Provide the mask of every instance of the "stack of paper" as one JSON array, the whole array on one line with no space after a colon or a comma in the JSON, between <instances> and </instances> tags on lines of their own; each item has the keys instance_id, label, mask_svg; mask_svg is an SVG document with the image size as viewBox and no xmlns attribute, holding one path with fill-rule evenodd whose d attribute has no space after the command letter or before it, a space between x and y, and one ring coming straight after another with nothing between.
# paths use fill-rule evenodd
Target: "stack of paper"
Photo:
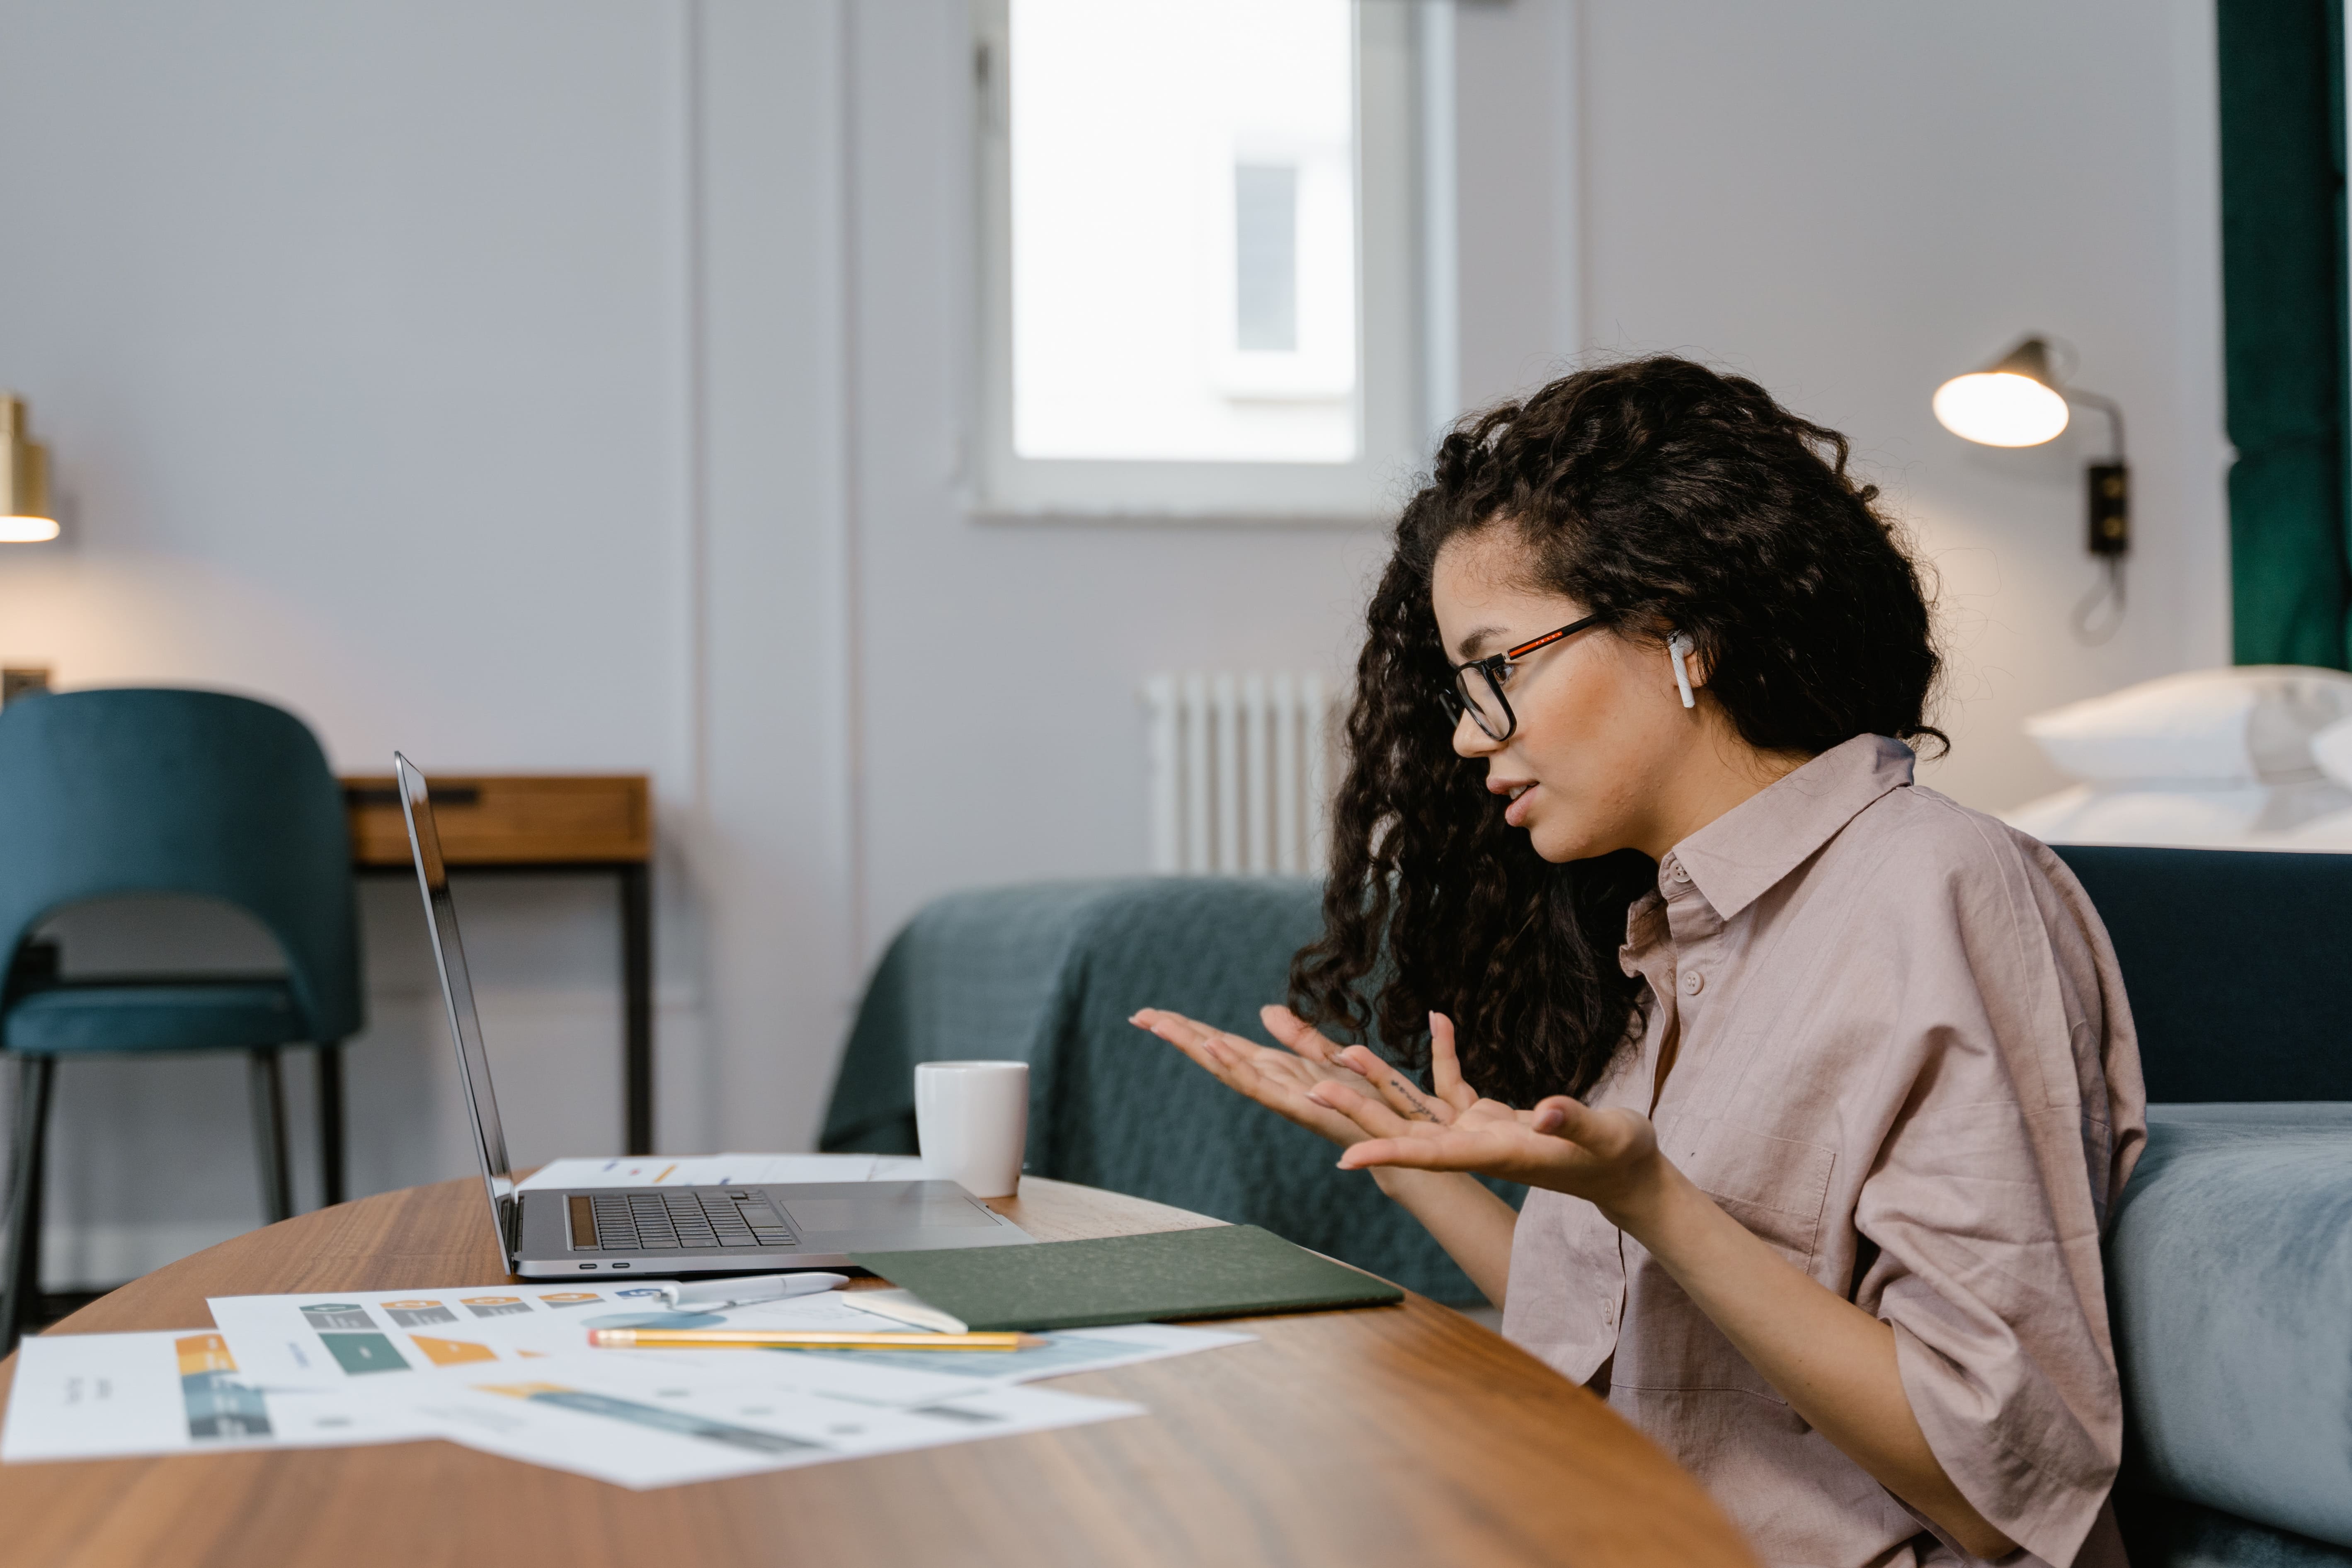
<instances>
[{"instance_id":1,"label":"stack of paper","mask_svg":"<svg viewBox=\"0 0 2352 1568\"><path fill-rule=\"evenodd\" d=\"M720 1310L672 1310L650 1281L617 1288L499 1287L221 1298L210 1301L216 1331L32 1338L23 1343L0 1453L5 1462L436 1437L639 1489L1141 1415L1134 1405L1021 1386L1029 1381L1245 1342L1248 1334L1144 1324L1053 1333L1039 1347L1011 1352L590 1350L589 1329L625 1327L922 1331L856 1310L856 1292L827 1292Z\"/></svg>"},{"instance_id":2,"label":"stack of paper","mask_svg":"<svg viewBox=\"0 0 2352 1568\"><path fill-rule=\"evenodd\" d=\"M523 1285L221 1298L209 1301L215 1328L151 1333L34 1337L22 1342L0 1450L5 1462L439 1438L635 1488L654 1487L1142 1415L1135 1405L1020 1386L1032 1381L1243 1342L1249 1334L1142 1324L1054 1332L1038 1347L1008 1352L591 1350L588 1330L655 1327L929 1332L947 1321L898 1291L833 1291L722 1309L672 1310L656 1280L604 1288ZM731 1154L555 1161L521 1184L527 1187L655 1186L924 1179L921 1161L900 1156ZM858 1310L859 1296L873 1296L887 1316Z\"/></svg>"}]
</instances>

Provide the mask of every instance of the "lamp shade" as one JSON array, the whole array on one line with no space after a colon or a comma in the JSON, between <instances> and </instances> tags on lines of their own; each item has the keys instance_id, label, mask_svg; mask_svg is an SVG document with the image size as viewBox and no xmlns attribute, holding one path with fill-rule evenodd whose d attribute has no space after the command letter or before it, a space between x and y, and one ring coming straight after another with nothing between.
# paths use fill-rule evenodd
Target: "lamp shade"
<instances>
[{"instance_id":1,"label":"lamp shade","mask_svg":"<svg viewBox=\"0 0 2352 1568\"><path fill-rule=\"evenodd\" d=\"M1933 398L1933 411L1943 426L1966 439L1990 446L2014 447L2042 444L2064 431L2070 419L2067 401L2053 385L2046 345L2041 338L2030 338L1986 370L1956 376L1939 386Z\"/></svg>"},{"instance_id":2,"label":"lamp shade","mask_svg":"<svg viewBox=\"0 0 2352 1568\"><path fill-rule=\"evenodd\" d=\"M27 437L26 409L23 399L0 395L0 542L39 542L56 538L60 531L49 510L46 451Z\"/></svg>"}]
</instances>

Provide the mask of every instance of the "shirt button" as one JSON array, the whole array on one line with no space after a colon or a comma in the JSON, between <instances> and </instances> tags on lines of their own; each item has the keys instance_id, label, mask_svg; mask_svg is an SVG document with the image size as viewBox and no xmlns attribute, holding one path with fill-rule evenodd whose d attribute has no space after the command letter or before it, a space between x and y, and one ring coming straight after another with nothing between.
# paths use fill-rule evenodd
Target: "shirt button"
<instances>
[{"instance_id":1,"label":"shirt button","mask_svg":"<svg viewBox=\"0 0 2352 1568\"><path fill-rule=\"evenodd\" d=\"M1668 874L1671 880L1677 884L1687 883L1690 879L1690 874L1679 860L1671 861Z\"/></svg>"},{"instance_id":2,"label":"shirt button","mask_svg":"<svg viewBox=\"0 0 2352 1568\"><path fill-rule=\"evenodd\" d=\"M1607 1301L1603 1303L1601 1315L1604 1324L1613 1326L1617 1317L1617 1304L1613 1301Z\"/></svg>"},{"instance_id":3,"label":"shirt button","mask_svg":"<svg viewBox=\"0 0 2352 1568\"><path fill-rule=\"evenodd\" d=\"M1703 974L1695 969L1682 973L1680 987L1684 994L1695 996L1702 991L1705 984Z\"/></svg>"}]
</instances>

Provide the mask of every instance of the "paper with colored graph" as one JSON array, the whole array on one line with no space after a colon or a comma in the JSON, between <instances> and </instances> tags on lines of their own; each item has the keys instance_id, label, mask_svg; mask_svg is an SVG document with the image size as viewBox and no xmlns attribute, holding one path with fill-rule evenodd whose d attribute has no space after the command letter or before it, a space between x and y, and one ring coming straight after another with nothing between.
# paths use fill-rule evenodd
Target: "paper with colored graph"
<instances>
[{"instance_id":1,"label":"paper with colored graph","mask_svg":"<svg viewBox=\"0 0 2352 1568\"><path fill-rule=\"evenodd\" d=\"M593 1329L740 1327L873 1331L880 1321L849 1308L841 1292L826 1292L720 1310L672 1310L651 1282L592 1288L552 1288L541 1285L214 1298L208 1303L218 1328L245 1365L287 1384L331 1387L362 1382L375 1386L407 1374L485 1363L515 1364L585 1349Z\"/></svg>"},{"instance_id":2,"label":"paper with colored graph","mask_svg":"<svg viewBox=\"0 0 2352 1568\"><path fill-rule=\"evenodd\" d=\"M438 1418L352 1391L273 1387L238 1364L220 1334L205 1329L138 1333L34 1336L20 1344L5 1429L0 1431L0 1460L10 1462L177 1454L282 1447L331 1446L407 1440L443 1435Z\"/></svg>"},{"instance_id":3,"label":"paper with colored graph","mask_svg":"<svg viewBox=\"0 0 2352 1568\"><path fill-rule=\"evenodd\" d=\"M378 1386L403 1374L487 1363L515 1365L584 1350L590 1329L642 1328L921 1332L904 1323L857 1310L861 1291L830 1291L730 1308L671 1310L651 1284L567 1289L537 1286L212 1299L215 1321L244 1364L288 1384L331 1387L362 1381ZM1023 1383L1247 1342L1253 1335L1156 1323L1054 1331L1038 1346L1013 1352L870 1351L792 1352L790 1355L837 1363L834 1386L865 1383L866 1398L899 1401L929 1397L938 1390ZM599 1355L669 1358L769 1352L663 1349L597 1352ZM920 1374L911 1392L885 1373Z\"/></svg>"},{"instance_id":4,"label":"paper with colored graph","mask_svg":"<svg viewBox=\"0 0 2352 1568\"><path fill-rule=\"evenodd\" d=\"M384 1375L487 1363L517 1364L583 1350L593 1329L641 1328L920 1332L858 1309L863 1291L833 1291L727 1308L672 1310L649 1283L564 1290L535 1286L213 1299L209 1303L217 1325L245 1363L284 1384L331 1387L358 1381L379 1385ZM1029 1382L1248 1342L1255 1336L1229 1331L1160 1324L1139 1324L1054 1331L1039 1346L1013 1352L860 1351L789 1352L840 1363L839 1378L885 1384L884 1370L924 1374L916 1392L872 1386L869 1398L927 1398L924 1390ZM664 1349L599 1353L638 1356L740 1355L742 1352Z\"/></svg>"},{"instance_id":5,"label":"paper with colored graph","mask_svg":"<svg viewBox=\"0 0 2352 1568\"><path fill-rule=\"evenodd\" d=\"M636 1489L673 1485L916 1448L1041 1431L1145 1414L1133 1404L1023 1387L964 1387L914 1404L883 1404L823 1384L837 1364L746 1352L669 1356L584 1352L545 1361L522 1376L483 1374L418 1381L413 1395L419 1408L467 1447Z\"/></svg>"},{"instance_id":6,"label":"paper with colored graph","mask_svg":"<svg viewBox=\"0 0 2352 1568\"><path fill-rule=\"evenodd\" d=\"M669 1318L658 1289L635 1285L603 1289L551 1289L541 1285L214 1298L208 1303L216 1325L245 1367L279 1384L324 1387L399 1381L403 1374L488 1363L516 1363L583 1347L592 1327L632 1327Z\"/></svg>"}]
</instances>

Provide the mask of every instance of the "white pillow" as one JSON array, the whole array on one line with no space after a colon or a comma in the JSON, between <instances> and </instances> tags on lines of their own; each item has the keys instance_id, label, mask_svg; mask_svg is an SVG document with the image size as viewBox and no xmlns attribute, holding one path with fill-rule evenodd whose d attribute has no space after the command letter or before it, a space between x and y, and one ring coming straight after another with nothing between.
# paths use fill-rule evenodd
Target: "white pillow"
<instances>
[{"instance_id":1,"label":"white pillow","mask_svg":"<svg viewBox=\"0 0 2352 1568\"><path fill-rule=\"evenodd\" d=\"M2331 780L2352 786L2352 719L2345 719L2330 724L2312 736L2310 745L2316 765Z\"/></svg>"},{"instance_id":2,"label":"white pillow","mask_svg":"<svg viewBox=\"0 0 2352 1568\"><path fill-rule=\"evenodd\" d=\"M2311 667L2257 666L2200 670L2152 680L2029 718L2023 726L2055 767L2070 776L2098 783L2168 782L2222 784L2284 783L2317 776L2312 737L2352 714L2352 674Z\"/></svg>"}]
</instances>

